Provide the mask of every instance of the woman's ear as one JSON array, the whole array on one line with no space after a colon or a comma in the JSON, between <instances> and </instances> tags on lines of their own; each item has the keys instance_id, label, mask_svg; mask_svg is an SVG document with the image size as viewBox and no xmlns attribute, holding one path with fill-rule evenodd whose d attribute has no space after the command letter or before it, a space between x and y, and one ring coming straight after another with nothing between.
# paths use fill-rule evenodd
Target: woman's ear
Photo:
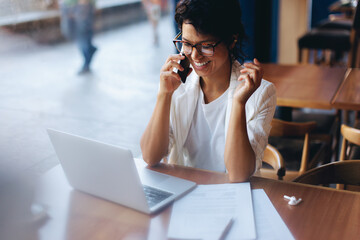
<instances>
[{"instance_id":1,"label":"woman's ear","mask_svg":"<svg viewBox=\"0 0 360 240\"><path fill-rule=\"evenodd\" d=\"M235 46L238 40L238 36L240 35L237 34L235 35L233 35L233 41L230 46L230 50L232 50Z\"/></svg>"}]
</instances>

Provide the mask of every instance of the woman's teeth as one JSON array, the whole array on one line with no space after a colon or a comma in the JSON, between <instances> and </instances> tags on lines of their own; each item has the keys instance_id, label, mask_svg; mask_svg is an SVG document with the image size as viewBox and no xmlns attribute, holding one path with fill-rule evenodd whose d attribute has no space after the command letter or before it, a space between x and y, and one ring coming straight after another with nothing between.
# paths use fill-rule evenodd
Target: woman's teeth
<instances>
[{"instance_id":1,"label":"woman's teeth","mask_svg":"<svg viewBox=\"0 0 360 240\"><path fill-rule=\"evenodd\" d=\"M211 61L206 61L208 62L198 63L195 62L195 65L199 67L203 66Z\"/></svg>"}]
</instances>

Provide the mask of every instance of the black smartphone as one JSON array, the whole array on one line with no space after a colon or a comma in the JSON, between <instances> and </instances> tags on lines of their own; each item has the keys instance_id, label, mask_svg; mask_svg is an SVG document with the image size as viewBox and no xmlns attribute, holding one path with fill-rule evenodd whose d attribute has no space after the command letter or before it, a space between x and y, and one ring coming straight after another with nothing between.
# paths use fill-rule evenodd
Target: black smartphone
<instances>
[{"instance_id":1,"label":"black smartphone","mask_svg":"<svg viewBox=\"0 0 360 240\"><path fill-rule=\"evenodd\" d=\"M181 77L181 80L184 84L186 81L186 80L188 73L190 69L189 67L190 63L189 59L185 56L186 55L182 53L180 54L186 57L184 59L180 61L180 65L185 69L182 71L178 71L179 76Z\"/></svg>"}]
</instances>

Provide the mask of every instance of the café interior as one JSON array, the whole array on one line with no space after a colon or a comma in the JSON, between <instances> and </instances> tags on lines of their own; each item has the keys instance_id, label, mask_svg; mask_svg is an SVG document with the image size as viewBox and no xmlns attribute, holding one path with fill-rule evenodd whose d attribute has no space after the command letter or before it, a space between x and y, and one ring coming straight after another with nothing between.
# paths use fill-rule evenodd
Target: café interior
<instances>
[{"instance_id":1,"label":"caf\u00e9 interior","mask_svg":"<svg viewBox=\"0 0 360 240\"><path fill-rule=\"evenodd\" d=\"M0 107L3 117L0 138L1 194L0 201L8 204L1 204L0 239L170 239L167 233L171 216L171 208L150 216L122 206L73 190L67 181L46 132L46 128L56 128L89 138L130 149L137 162L141 159L140 138L153 109L158 85L158 73L168 54L175 51L171 42L175 34L173 27L173 1L161 0L161 18L158 26L159 46L153 46L151 29L141 0L98 0L96 5L94 38L98 46L91 73L76 75L76 67L80 62L75 46L61 35L59 5L52 0L4 1L0 16L0 65L5 66L0 72L0 83L2 90ZM240 0L246 32L250 40L246 48L249 59L256 57L264 69L264 78L276 86L277 104L261 169L249 179L251 189L263 189L295 239L357 239L360 235L360 6L356 0L286 0L250 1ZM199 184L223 184L230 183L227 174L169 164L165 161L148 169L193 181ZM303 201L297 206L291 206L283 199L284 195L301 197ZM13 224L2 224L11 218ZM26 226L23 231L17 231L19 226ZM27 220L18 224L19 218Z\"/></svg>"}]
</instances>

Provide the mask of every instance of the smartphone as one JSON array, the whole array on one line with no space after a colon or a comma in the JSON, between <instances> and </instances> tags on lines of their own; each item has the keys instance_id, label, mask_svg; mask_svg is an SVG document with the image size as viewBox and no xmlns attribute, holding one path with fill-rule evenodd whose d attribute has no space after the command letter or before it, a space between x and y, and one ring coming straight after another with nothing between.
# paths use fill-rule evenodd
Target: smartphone
<instances>
[{"instance_id":1,"label":"smartphone","mask_svg":"<svg viewBox=\"0 0 360 240\"><path fill-rule=\"evenodd\" d=\"M181 53L181 55L186 57L184 58L184 59L180 61L180 65L185 69L182 71L178 71L179 76L181 77L181 80L184 84L186 81L186 79L190 69L189 67L190 63L189 59L185 56L185 55L186 54Z\"/></svg>"}]
</instances>

